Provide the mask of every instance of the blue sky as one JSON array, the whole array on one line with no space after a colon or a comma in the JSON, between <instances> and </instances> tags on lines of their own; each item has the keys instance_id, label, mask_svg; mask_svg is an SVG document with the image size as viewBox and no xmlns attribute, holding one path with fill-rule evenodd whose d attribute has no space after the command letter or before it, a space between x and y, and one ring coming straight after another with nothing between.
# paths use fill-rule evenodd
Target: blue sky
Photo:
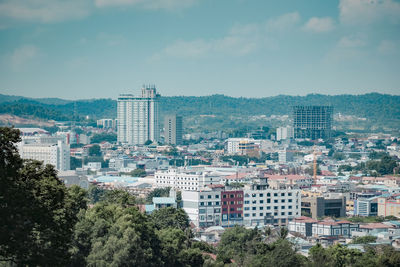
<instances>
[{"instance_id":1,"label":"blue sky","mask_svg":"<svg viewBox=\"0 0 400 267\"><path fill-rule=\"evenodd\" d=\"M116 98L119 93L138 93L142 83L156 84L161 95L200 95L223 94L232 96L261 97L283 94L294 95L304 95L310 93L335 94L361 94L371 92L400 94L400 2L396 0L291 0L268 1L263 0L46 0L1 0L0 5L0 93L37 97L58 97L70 99L93 98Z\"/></svg>"}]
</instances>

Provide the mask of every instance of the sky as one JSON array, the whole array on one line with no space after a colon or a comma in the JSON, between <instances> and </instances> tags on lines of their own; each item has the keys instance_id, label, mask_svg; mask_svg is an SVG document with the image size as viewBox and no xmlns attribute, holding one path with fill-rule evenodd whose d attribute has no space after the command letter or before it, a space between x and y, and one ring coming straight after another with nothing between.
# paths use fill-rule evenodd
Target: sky
<instances>
[{"instance_id":1,"label":"sky","mask_svg":"<svg viewBox=\"0 0 400 267\"><path fill-rule=\"evenodd\" d=\"M176 95L195 96L222 94L237 97L265 97L283 94L290 95L303 95L314 93L334 95L339 94L360 94L375 92L400 95L400 0L392 0L191 0L0 0L0 93L33 97L55 97L68 99L115 98L122 93L139 94L142 84L155 84L160 94L170 96Z\"/></svg>"}]
</instances>

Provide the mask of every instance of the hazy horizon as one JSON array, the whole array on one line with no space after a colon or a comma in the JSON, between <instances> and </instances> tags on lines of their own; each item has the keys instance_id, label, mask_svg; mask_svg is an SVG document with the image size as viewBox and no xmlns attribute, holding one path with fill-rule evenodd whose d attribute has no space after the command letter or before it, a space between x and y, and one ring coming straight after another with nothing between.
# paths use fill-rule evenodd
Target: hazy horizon
<instances>
[{"instance_id":1,"label":"hazy horizon","mask_svg":"<svg viewBox=\"0 0 400 267\"><path fill-rule=\"evenodd\" d=\"M0 93L40 98L59 98L72 100L96 98L117 98L120 93L138 94L143 83L154 83L163 96L204 96L219 94L235 97L259 98L282 95L304 96L311 93L332 95L378 93L400 95L400 26L400 2L396 0L371 1L365 0L348 0L328 1L306 0L300 1L224 0L218 1L204 0L72 0L68 2L57 0L28 1L4 0L0 5Z\"/></svg>"}]
</instances>

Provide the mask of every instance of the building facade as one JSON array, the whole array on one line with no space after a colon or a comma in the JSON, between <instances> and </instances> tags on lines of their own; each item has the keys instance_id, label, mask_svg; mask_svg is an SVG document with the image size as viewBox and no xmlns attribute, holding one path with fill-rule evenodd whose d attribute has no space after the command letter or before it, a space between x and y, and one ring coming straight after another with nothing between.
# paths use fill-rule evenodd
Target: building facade
<instances>
[{"instance_id":1,"label":"building facade","mask_svg":"<svg viewBox=\"0 0 400 267\"><path fill-rule=\"evenodd\" d=\"M132 145L144 144L147 140L154 141L159 141L159 103L160 95L157 94L155 86L143 86L141 96L137 97L130 94L123 94L119 96L117 106L117 124L118 142L120 143Z\"/></svg>"},{"instance_id":2,"label":"building facade","mask_svg":"<svg viewBox=\"0 0 400 267\"><path fill-rule=\"evenodd\" d=\"M169 144L178 145L182 144L182 133L183 135L182 126L182 117L177 115L169 115L164 117L164 126L165 132L164 130L165 139L165 143Z\"/></svg>"},{"instance_id":3,"label":"building facade","mask_svg":"<svg viewBox=\"0 0 400 267\"><path fill-rule=\"evenodd\" d=\"M307 198L302 198L301 203L301 209L302 213L312 216L313 219L315 219L326 216L337 217L335 218L342 217L346 217L346 197L336 198L312 197L305 197Z\"/></svg>"},{"instance_id":4,"label":"building facade","mask_svg":"<svg viewBox=\"0 0 400 267\"><path fill-rule=\"evenodd\" d=\"M42 161L44 165L50 164L54 166L56 170L65 171L70 170L70 146L63 141L59 140L55 143L26 143L22 142L18 144L18 148L21 158Z\"/></svg>"},{"instance_id":5,"label":"building facade","mask_svg":"<svg viewBox=\"0 0 400 267\"><path fill-rule=\"evenodd\" d=\"M182 168L171 168L164 171L157 171L154 175L157 187L170 187L174 189L193 191L198 191L204 189L205 185L219 184L220 180L220 176L214 175L210 172L204 171L196 171L188 169Z\"/></svg>"},{"instance_id":6,"label":"building facade","mask_svg":"<svg viewBox=\"0 0 400 267\"><path fill-rule=\"evenodd\" d=\"M317 140L318 139L327 139L331 137L332 124L333 120L333 106L293 106L293 119L294 137L296 138Z\"/></svg>"}]
</instances>

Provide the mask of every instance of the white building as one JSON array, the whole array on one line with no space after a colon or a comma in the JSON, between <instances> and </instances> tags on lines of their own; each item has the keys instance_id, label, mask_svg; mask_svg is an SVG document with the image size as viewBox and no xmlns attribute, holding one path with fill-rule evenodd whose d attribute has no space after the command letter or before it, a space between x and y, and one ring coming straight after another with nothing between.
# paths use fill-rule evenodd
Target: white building
<instances>
[{"instance_id":1,"label":"white building","mask_svg":"<svg viewBox=\"0 0 400 267\"><path fill-rule=\"evenodd\" d=\"M236 154L240 152L240 148L239 148L241 143L251 143L255 141L254 139L246 138L229 138L228 140L227 138L226 150L228 154Z\"/></svg>"},{"instance_id":2,"label":"white building","mask_svg":"<svg viewBox=\"0 0 400 267\"><path fill-rule=\"evenodd\" d=\"M26 143L23 141L18 144L18 149L22 159L31 159L36 160L43 161L44 165L50 164L54 166L57 170L65 171L70 169L70 146L63 141L58 139L57 143Z\"/></svg>"},{"instance_id":3,"label":"white building","mask_svg":"<svg viewBox=\"0 0 400 267\"><path fill-rule=\"evenodd\" d=\"M219 184L221 178L217 175L215 175L211 172L201 171L194 171L189 169L181 168L171 168L165 171L157 171L154 175L157 187L170 187L174 189L186 190L193 191L198 191L203 188L207 185L215 184Z\"/></svg>"},{"instance_id":4,"label":"white building","mask_svg":"<svg viewBox=\"0 0 400 267\"><path fill-rule=\"evenodd\" d=\"M278 127L276 131L276 140L278 141L283 140L290 139L294 138L294 131L293 127L289 126L285 126L287 127Z\"/></svg>"},{"instance_id":5,"label":"white building","mask_svg":"<svg viewBox=\"0 0 400 267\"><path fill-rule=\"evenodd\" d=\"M182 190L182 196L183 208L188 215L189 219L197 226L202 227L206 227L218 225L221 225L221 189L213 189L207 188L199 192Z\"/></svg>"},{"instance_id":6,"label":"white building","mask_svg":"<svg viewBox=\"0 0 400 267\"><path fill-rule=\"evenodd\" d=\"M156 93L156 88L153 86L144 86L142 89L142 93L140 97L134 96L130 94L123 94L119 96L117 106L118 142L132 145L143 144L148 140L155 141L159 141L159 101L160 95Z\"/></svg>"},{"instance_id":7,"label":"white building","mask_svg":"<svg viewBox=\"0 0 400 267\"><path fill-rule=\"evenodd\" d=\"M115 129L116 127L117 120L111 119L99 119L101 120L97 120L97 127L102 127L104 129L108 129L110 128Z\"/></svg>"},{"instance_id":8,"label":"white building","mask_svg":"<svg viewBox=\"0 0 400 267\"><path fill-rule=\"evenodd\" d=\"M246 185L244 189L244 201L243 210L244 225L248 226L265 225L271 224L276 225L285 225L294 218L300 216L301 212L301 193L299 189L293 189L292 187L288 186L277 188L270 188L265 178L260 178L259 181L254 181L253 185Z\"/></svg>"}]
</instances>

